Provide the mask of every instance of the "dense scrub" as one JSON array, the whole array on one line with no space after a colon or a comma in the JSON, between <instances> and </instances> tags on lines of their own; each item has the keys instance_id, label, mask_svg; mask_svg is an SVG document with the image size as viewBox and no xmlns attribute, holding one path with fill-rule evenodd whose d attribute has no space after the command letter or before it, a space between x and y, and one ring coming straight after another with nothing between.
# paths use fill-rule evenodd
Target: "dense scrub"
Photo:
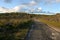
<instances>
[{"instance_id":1,"label":"dense scrub","mask_svg":"<svg viewBox=\"0 0 60 40\"><path fill-rule=\"evenodd\" d=\"M27 22L20 23L16 26L12 26L14 25L10 23L9 25L9 23L4 25L0 25L0 40L23 40L31 26L32 22L31 21L27 21Z\"/></svg>"},{"instance_id":2,"label":"dense scrub","mask_svg":"<svg viewBox=\"0 0 60 40\"><path fill-rule=\"evenodd\" d=\"M4 14L0 14L0 40L24 40L25 37L27 33L30 28L32 23L31 18L32 18L29 14L25 13L8 13Z\"/></svg>"}]
</instances>

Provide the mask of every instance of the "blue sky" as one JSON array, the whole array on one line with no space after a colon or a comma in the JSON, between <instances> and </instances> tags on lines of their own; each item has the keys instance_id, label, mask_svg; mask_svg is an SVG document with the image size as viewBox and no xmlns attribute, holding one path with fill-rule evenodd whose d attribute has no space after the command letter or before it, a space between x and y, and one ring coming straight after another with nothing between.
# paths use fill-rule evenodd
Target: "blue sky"
<instances>
[{"instance_id":1,"label":"blue sky","mask_svg":"<svg viewBox=\"0 0 60 40\"><path fill-rule=\"evenodd\" d=\"M10 10L15 10L15 11L18 11L23 9L32 10L35 9L35 10L37 9L41 11L42 10L42 11L46 11L47 12L49 11L49 12L54 12L54 13L60 12L60 0L0 0L0 10L1 12L5 12L5 10L9 10L10 11ZM4 7L4 8L1 7ZM22 6L22 5L24 5ZM24 6L24 7L23 7ZM4 9L5 8L5 9ZM30 9L31 8L31 9ZM4 11L3 11L4 10Z\"/></svg>"}]
</instances>

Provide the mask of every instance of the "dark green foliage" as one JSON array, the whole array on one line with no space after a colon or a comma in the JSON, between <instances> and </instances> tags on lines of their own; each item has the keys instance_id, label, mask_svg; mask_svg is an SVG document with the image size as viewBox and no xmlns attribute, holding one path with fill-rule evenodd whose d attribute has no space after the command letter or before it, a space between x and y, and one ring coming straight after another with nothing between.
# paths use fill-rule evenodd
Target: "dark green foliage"
<instances>
[{"instance_id":1,"label":"dark green foliage","mask_svg":"<svg viewBox=\"0 0 60 40\"><path fill-rule=\"evenodd\" d=\"M26 22L25 22L18 25L19 28L24 29L29 28L30 27L32 22L30 21Z\"/></svg>"},{"instance_id":2,"label":"dark green foliage","mask_svg":"<svg viewBox=\"0 0 60 40\"><path fill-rule=\"evenodd\" d=\"M17 27L14 27L11 23L9 24L10 23L3 25L1 25L0 28L0 40L19 40L14 37L15 36L14 33L21 31L24 29L28 29L32 26L29 25L31 25L31 21L26 21L28 22L24 22L17 25ZM18 39L20 40L20 38ZM21 34L21 36L22 36L22 35ZM22 39L21 38L21 40L22 40Z\"/></svg>"}]
</instances>

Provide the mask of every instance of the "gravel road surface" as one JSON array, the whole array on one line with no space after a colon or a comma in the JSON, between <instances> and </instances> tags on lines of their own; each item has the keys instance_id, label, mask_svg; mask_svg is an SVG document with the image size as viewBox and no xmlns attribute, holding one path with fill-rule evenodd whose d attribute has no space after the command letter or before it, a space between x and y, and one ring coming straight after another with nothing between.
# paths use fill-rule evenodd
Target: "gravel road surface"
<instances>
[{"instance_id":1,"label":"gravel road surface","mask_svg":"<svg viewBox=\"0 0 60 40\"><path fill-rule=\"evenodd\" d=\"M42 23L43 22L34 21L34 24L30 25L32 26L30 30L27 35L26 39L24 40L60 40L60 32L58 32L55 30L51 28L46 24Z\"/></svg>"}]
</instances>

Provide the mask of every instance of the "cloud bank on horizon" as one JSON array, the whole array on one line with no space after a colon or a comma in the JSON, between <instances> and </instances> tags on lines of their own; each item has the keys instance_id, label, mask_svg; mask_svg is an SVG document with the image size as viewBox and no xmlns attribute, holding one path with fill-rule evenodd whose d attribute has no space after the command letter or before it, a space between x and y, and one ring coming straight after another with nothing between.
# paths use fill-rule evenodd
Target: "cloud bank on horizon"
<instances>
[{"instance_id":1,"label":"cloud bank on horizon","mask_svg":"<svg viewBox=\"0 0 60 40\"><path fill-rule=\"evenodd\" d=\"M48 5L46 6L54 4L55 6L55 3L60 3L60 0L31 0L27 1L27 0L24 2L24 0L23 1L22 3L15 2L13 2L17 0L3 0L1 1L7 5L8 3L8 5L12 3L12 2L20 4L18 5L17 5L12 8L8 8L3 6L2 8L0 5L0 12L4 12L2 13L9 12L18 12L22 10L23 9L27 9L25 10L26 12L32 11L30 12L37 11L39 12L43 10L43 8L38 4L41 4L41 6L43 2L44 5ZM20 1L22 0L18 0ZM36 7L37 5L38 7ZM11 4L11 6L12 6L12 5ZM40 6L38 6L38 5L39 5ZM55 10L55 9L54 8L54 10ZM28 11L28 10L29 10L30 11Z\"/></svg>"}]
</instances>

